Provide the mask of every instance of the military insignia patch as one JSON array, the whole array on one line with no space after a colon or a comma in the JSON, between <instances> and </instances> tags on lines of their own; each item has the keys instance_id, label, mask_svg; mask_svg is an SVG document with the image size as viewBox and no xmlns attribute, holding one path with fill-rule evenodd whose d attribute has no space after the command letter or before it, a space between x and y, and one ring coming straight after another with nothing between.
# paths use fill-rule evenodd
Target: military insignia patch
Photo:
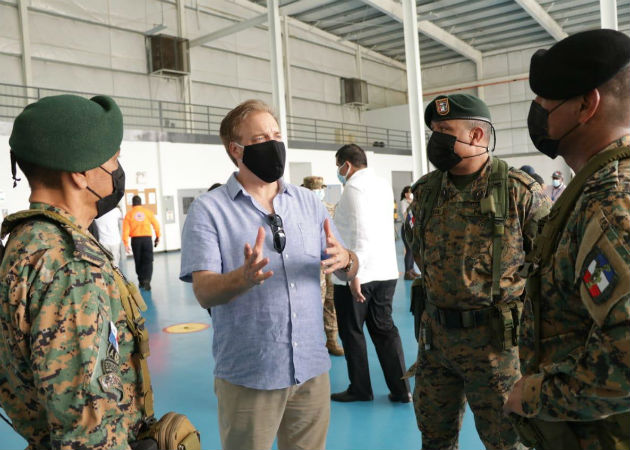
<instances>
[{"instance_id":1,"label":"military insignia patch","mask_svg":"<svg viewBox=\"0 0 630 450\"><path fill-rule=\"evenodd\" d=\"M118 402L121 402L123 398L123 389L121 380L119 376L112 373L102 375L97 379L104 393L106 393L109 398Z\"/></svg>"},{"instance_id":2,"label":"military insignia patch","mask_svg":"<svg viewBox=\"0 0 630 450\"><path fill-rule=\"evenodd\" d=\"M436 110L438 114L443 116L448 114L450 111L450 107L448 98L444 98L440 99L436 99Z\"/></svg>"},{"instance_id":3,"label":"military insignia patch","mask_svg":"<svg viewBox=\"0 0 630 450\"><path fill-rule=\"evenodd\" d=\"M582 279L589 294L596 304L600 304L606 301L610 294L614 289L617 282L617 275L605 255L596 247L586 260L587 262L584 271L582 275Z\"/></svg>"}]
</instances>

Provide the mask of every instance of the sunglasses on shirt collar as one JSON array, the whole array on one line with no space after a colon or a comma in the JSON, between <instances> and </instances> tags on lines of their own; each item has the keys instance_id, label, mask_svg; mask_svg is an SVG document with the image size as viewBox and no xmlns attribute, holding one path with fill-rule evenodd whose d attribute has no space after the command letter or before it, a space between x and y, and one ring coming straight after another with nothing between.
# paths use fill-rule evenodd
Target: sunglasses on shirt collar
<instances>
[{"instance_id":1,"label":"sunglasses on shirt collar","mask_svg":"<svg viewBox=\"0 0 630 450\"><path fill-rule=\"evenodd\" d=\"M274 248L279 254L284 250L286 243L286 235L283 226L282 218L276 214L270 214L267 216L267 220L271 228L273 235L273 242Z\"/></svg>"}]
</instances>

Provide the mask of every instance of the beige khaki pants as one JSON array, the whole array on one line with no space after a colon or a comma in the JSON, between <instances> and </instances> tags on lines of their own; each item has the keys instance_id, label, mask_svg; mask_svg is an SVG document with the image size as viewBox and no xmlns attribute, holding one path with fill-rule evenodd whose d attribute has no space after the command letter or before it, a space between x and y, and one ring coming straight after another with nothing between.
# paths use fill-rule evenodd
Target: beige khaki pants
<instances>
[{"instance_id":1,"label":"beige khaki pants","mask_svg":"<svg viewBox=\"0 0 630 450\"><path fill-rule=\"evenodd\" d=\"M259 450L270 449L277 434L278 437L278 450L303 449L324 450L326 446L326 437L330 415L330 380L327 372L301 384L282 389L265 390L253 389L235 385L220 378L214 378L214 390L219 401L219 430L223 450Z\"/></svg>"},{"instance_id":2,"label":"beige khaki pants","mask_svg":"<svg viewBox=\"0 0 630 450\"><path fill-rule=\"evenodd\" d=\"M262 450L271 448L276 435L278 439L278 450L307 449L324 450L325 446L330 414L330 385L329 376L327 372L301 384L282 389L270 390L258 390L232 384L222 379L215 377L214 389L218 399L218 411L220 436L223 450Z\"/></svg>"}]
</instances>

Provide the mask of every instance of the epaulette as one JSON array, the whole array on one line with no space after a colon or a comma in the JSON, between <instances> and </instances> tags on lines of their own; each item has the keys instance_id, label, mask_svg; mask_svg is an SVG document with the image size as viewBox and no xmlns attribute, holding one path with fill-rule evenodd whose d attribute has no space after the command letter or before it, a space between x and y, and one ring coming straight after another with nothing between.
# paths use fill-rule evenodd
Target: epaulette
<instances>
[{"instance_id":1,"label":"epaulette","mask_svg":"<svg viewBox=\"0 0 630 450\"><path fill-rule=\"evenodd\" d=\"M592 195L597 195L608 190L603 188L605 187L616 186L620 180L619 165L622 164L622 161L612 161L594 173L589 179L585 181L583 188L583 195L587 196Z\"/></svg>"},{"instance_id":2,"label":"epaulette","mask_svg":"<svg viewBox=\"0 0 630 450\"><path fill-rule=\"evenodd\" d=\"M537 181L525 172L520 170L513 167L510 167L508 174L509 177L516 180L527 187L527 189L533 192L542 191L542 187L540 185Z\"/></svg>"}]
</instances>

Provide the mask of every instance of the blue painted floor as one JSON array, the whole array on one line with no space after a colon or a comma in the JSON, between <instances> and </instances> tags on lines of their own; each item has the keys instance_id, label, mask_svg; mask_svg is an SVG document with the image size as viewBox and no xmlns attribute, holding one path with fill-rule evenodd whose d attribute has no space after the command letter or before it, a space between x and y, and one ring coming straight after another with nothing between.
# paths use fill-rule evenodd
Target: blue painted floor
<instances>
[{"instance_id":1,"label":"blue painted floor","mask_svg":"<svg viewBox=\"0 0 630 450\"><path fill-rule=\"evenodd\" d=\"M149 310L145 313L150 334L151 356L149 360L155 397L155 409L158 416L172 410L186 414L201 432L203 449L220 449L217 421L217 402L213 390L213 374L214 362L211 355L212 328L189 334L168 334L162 331L165 327L184 322L198 322L211 324L211 319L195 300L191 285L178 281L180 254L176 252L155 255L154 272L151 293L143 292ZM417 449L421 447L421 439L411 404L392 404L387 397L388 392L373 345L367 337L371 376L375 398L373 402L342 403L332 402L331 420L326 447L331 450L352 449ZM397 286L393 306L394 319L402 338L407 367L412 364L417 352L417 344L413 335L413 320L409 310L410 282L400 278ZM479 450L484 448L475 429L472 414L467 407L460 438L460 448L464 450ZM332 368L330 373L332 393L345 390L348 384L346 363L344 357L332 357ZM0 448L7 449L25 448L26 442L4 423L0 421ZM127 271L134 282L133 262L130 257L127 262ZM397 241L399 268L403 267L401 242Z\"/></svg>"}]
</instances>

